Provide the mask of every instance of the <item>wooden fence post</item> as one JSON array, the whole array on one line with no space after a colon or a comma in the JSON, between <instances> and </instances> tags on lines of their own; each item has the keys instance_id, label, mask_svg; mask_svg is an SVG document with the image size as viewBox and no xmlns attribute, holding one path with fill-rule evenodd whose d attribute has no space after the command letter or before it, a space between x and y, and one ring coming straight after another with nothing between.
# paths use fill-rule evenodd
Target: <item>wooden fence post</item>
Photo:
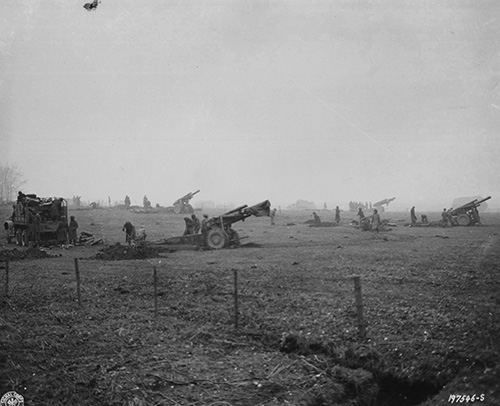
<instances>
[{"instance_id":1,"label":"wooden fence post","mask_svg":"<svg viewBox=\"0 0 500 406\"><path fill-rule=\"evenodd\" d=\"M9 296L9 261L8 257L5 261L5 297L8 298Z\"/></svg>"},{"instance_id":2,"label":"wooden fence post","mask_svg":"<svg viewBox=\"0 0 500 406\"><path fill-rule=\"evenodd\" d=\"M78 258L74 258L75 273L76 277L77 289L77 298L79 306L81 306L81 298L80 279L80 275L78 262Z\"/></svg>"},{"instance_id":3,"label":"wooden fence post","mask_svg":"<svg viewBox=\"0 0 500 406\"><path fill-rule=\"evenodd\" d=\"M353 276L354 284L354 290L356 307L358 327L358 331L360 338L365 339L366 337L366 327L363 314L363 304L362 299L361 282L359 276Z\"/></svg>"},{"instance_id":4,"label":"wooden fence post","mask_svg":"<svg viewBox=\"0 0 500 406\"><path fill-rule=\"evenodd\" d=\"M234 279L234 323L235 329L238 329L238 273L237 269L233 269Z\"/></svg>"},{"instance_id":5,"label":"wooden fence post","mask_svg":"<svg viewBox=\"0 0 500 406\"><path fill-rule=\"evenodd\" d=\"M157 318L158 314L158 301L157 296L158 298L157 291L157 269L155 265L153 268L153 275L154 295L154 317Z\"/></svg>"}]
</instances>

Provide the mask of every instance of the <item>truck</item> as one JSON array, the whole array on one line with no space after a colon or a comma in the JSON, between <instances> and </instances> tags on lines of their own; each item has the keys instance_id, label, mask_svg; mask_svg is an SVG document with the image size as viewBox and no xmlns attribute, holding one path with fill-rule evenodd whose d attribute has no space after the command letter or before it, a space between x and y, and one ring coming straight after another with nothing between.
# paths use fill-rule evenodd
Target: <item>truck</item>
<instances>
[{"instance_id":1,"label":"truck","mask_svg":"<svg viewBox=\"0 0 500 406\"><path fill-rule=\"evenodd\" d=\"M35 194L26 194L19 192L17 200L13 206L13 211L11 217L4 222L4 229L6 233L7 243L15 242L18 246L29 246L34 243L47 244L62 244L67 242L68 218L67 201L63 198L50 197L46 198L39 197ZM35 235L35 225L38 220L39 224L39 236Z\"/></svg>"}]
</instances>

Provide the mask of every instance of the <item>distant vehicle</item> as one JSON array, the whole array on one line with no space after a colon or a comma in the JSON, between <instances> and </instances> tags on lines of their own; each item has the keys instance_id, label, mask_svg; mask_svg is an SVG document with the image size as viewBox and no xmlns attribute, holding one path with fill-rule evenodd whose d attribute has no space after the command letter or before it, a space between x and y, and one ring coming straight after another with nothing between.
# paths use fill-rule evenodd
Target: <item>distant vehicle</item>
<instances>
[{"instance_id":1,"label":"distant vehicle","mask_svg":"<svg viewBox=\"0 0 500 406\"><path fill-rule=\"evenodd\" d=\"M29 246L35 239L33 231L33 221L36 214L40 215L40 243L45 244L53 243L58 244L67 242L68 213L66 200L62 198L42 198L38 197L34 194L27 194L19 193L17 201L13 206L13 212L10 218L4 222L4 229L6 233L7 242L10 243L14 241L18 246Z\"/></svg>"}]
</instances>

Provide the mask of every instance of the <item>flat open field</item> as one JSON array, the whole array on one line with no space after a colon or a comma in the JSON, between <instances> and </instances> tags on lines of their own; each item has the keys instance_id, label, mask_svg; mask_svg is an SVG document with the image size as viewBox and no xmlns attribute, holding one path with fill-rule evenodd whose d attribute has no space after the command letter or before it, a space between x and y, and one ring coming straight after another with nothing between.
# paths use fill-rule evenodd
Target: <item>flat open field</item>
<instances>
[{"instance_id":1,"label":"flat open field","mask_svg":"<svg viewBox=\"0 0 500 406\"><path fill-rule=\"evenodd\" d=\"M473 404L500 405L500 214L483 214L483 226L443 228L406 228L407 213L383 213L382 218L391 218L398 226L380 233L362 232L348 224L353 215L345 213L340 227L310 227L303 223L312 216L305 212L283 212L272 227L268 218L251 217L235 226L247 247L214 251L178 250L153 259L109 261L91 259L101 247L52 248L48 252L58 257L10 261L9 298L4 295L4 269L0 269L1 308L0 317L0 393L14 390L23 395L27 406L44 405L373 405L382 406L451 404L450 395L475 395ZM125 239L121 227L126 220L145 227L150 241L182 234L184 226L181 215L133 213L119 209L73 210L82 230L104 237L108 245ZM358 337L352 275L360 275L368 337L364 341ZM239 326L235 330L233 287L234 269L238 270ZM74 258L80 258L82 307L77 304ZM158 316L154 318L153 265L158 269ZM333 213L321 211L321 220L332 221ZM438 212L429 219L440 219Z\"/></svg>"}]
</instances>

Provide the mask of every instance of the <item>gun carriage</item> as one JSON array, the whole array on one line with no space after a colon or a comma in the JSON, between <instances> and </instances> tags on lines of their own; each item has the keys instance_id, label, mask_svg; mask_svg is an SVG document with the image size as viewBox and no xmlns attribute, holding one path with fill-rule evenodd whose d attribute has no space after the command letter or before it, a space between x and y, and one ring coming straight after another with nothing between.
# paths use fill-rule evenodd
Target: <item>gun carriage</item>
<instances>
[{"instance_id":1,"label":"gun carriage","mask_svg":"<svg viewBox=\"0 0 500 406\"><path fill-rule=\"evenodd\" d=\"M191 192L187 194L176 200L173 204L173 210L175 214L190 214L194 213L194 210L192 206L189 202L196 194L200 192L200 190L196 190L195 192Z\"/></svg>"},{"instance_id":2,"label":"gun carriage","mask_svg":"<svg viewBox=\"0 0 500 406\"><path fill-rule=\"evenodd\" d=\"M253 206L243 205L220 215L212 217L206 221L206 227L201 234L191 234L167 239L164 243L179 245L185 244L216 249L240 245L240 239L238 233L232 229L232 225L237 222L242 221L251 216L269 216L270 212L270 202L267 200Z\"/></svg>"},{"instance_id":3,"label":"gun carriage","mask_svg":"<svg viewBox=\"0 0 500 406\"><path fill-rule=\"evenodd\" d=\"M489 196L483 199L475 199L463 205L453 209L448 210L448 214L451 219L452 225L465 226L480 224L480 219L479 215L478 208L482 203L492 198Z\"/></svg>"}]
</instances>

